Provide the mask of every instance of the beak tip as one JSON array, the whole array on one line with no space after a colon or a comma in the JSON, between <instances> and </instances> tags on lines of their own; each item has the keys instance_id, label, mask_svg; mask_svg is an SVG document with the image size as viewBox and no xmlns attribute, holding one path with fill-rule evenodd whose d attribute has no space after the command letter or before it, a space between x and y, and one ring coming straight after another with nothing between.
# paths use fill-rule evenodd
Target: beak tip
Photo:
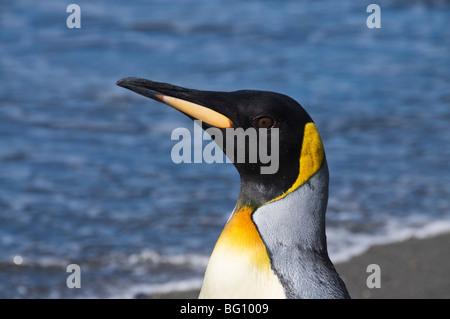
<instances>
[{"instance_id":1,"label":"beak tip","mask_svg":"<svg viewBox=\"0 0 450 319\"><path fill-rule=\"evenodd\" d=\"M122 87L127 88L128 88L135 82L136 78L132 77L125 77L127 78L123 78L117 81L116 82L115 84Z\"/></svg>"},{"instance_id":2,"label":"beak tip","mask_svg":"<svg viewBox=\"0 0 450 319\"><path fill-rule=\"evenodd\" d=\"M128 89L146 97L150 98L159 102L161 102L162 101L163 95L159 94L155 91L148 87L148 86L147 82L151 82L150 81L139 78L133 77L126 77L116 81L116 85Z\"/></svg>"}]
</instances>

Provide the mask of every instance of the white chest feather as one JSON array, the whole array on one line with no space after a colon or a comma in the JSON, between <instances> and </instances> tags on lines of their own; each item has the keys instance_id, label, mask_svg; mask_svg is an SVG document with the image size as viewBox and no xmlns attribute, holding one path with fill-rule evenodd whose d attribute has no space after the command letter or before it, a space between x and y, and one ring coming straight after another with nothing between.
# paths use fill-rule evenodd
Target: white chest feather
<instances>
[{"instance_id":1,"label":"white chest feather","mask_svg":"<svg viewBox=\"0 0 450 319\"><path fill-rule=\"evenodd\" d=\"M263 269L256 267L250 260L248 256L233 252L223 247L216 247L210 259L199 298L222 298L220 299L237 298L243 299L250 298L286 298L280 282L270 267Z\"/></svg>"}]
</instances>

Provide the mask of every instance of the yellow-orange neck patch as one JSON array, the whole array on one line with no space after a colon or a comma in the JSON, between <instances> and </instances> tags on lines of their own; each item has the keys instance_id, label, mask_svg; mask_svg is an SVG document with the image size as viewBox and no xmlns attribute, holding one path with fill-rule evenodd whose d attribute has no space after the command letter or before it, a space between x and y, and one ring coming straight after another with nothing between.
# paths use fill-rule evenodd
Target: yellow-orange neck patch
<instances>
[{"instance_id":1,"label":"yellow-orange neck patch","mask_svg":"<svg viewBox=\"0 0 450 319\"><path fill-rule=\"evenodd\" d=\"M247 206L244 206L233 214L230 220L225 227L216 245L216 249L219 246L226 246L228 250L233 250L234 252L247 255L252 263L258 268L269 267L270 269L270 261L264 244L251 218L251 216L253 209Z\"/></svg>"},{"instance_id":2,"label":"yellow-orange neck patch","mask_svg":"<svg viewBox=\"0 0 450 319\"><path fill-rule=\"evenodd\" d=\"M295 182L286 192L274 199L269 202L272 202L281 199L288 195L290 193L298 188L316 173L320 168L323 162L324 158L324 150L321 138L317 129L314 123L310 122L305 125L302 147L299 163L300 163L299 170L299 174Z\"/></svg>"}]
</instances>

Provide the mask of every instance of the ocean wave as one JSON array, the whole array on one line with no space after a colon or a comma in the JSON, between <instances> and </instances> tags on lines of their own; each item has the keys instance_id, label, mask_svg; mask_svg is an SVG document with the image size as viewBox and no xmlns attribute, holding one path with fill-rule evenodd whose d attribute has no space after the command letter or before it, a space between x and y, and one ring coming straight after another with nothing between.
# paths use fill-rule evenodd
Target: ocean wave
<instances>
[{"instance_id":1,"label":"ocean wave","mask_svg":"<svg viewBox=\"0 0 450 319\"><path fill-rule=\"evenodd\" d=\"M185 292L193 290L199 290L201 287L203 281L203 277L196 278L192 278L183 280L175 281L171 281L163 283L147 284L138 284L125 289L120 293L111 295L110 298L115 299L117 298L122 299L130 299L135 298L138 296L148 296L178 292Z\"/></svg>"},{"instance_id":2,"label":"ocean wave","mask_svg":"<svg viewBox=\"0 0 450 319\"><path fill-rule=\"evenodd\" d=\"M163 254L150 250L144 250L140 253L132 254L127 257L127 261L132 265L147 263L155 264L160 265L168 265L177 266L192 267L196 268L199 267L206 267L210 256L189 253L183 254Z\"/></svg>"}]
</instances>

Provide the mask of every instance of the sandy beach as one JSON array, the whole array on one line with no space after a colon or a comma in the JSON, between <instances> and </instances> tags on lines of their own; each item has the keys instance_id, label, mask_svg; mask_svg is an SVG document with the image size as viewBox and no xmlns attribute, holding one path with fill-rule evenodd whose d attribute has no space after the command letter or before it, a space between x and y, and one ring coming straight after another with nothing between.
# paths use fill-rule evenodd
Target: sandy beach
<instances>
[{"instance_id":1,"label":"sandy beach","mask_svg":"<svg viewBox=\"0 0 450 319\"><path fill-rule=\"evenodd\" d=\"M336 265L338 271L345 282L352 298L358 299L362 298L381 299L407 299L450 298L450 234L445 234L434 237L423 239L411 239L403 242L373 247L363 254L355 257L348 262ZM371 274L366 271L368 264L379 264L381 272L381 288L368 289L366 283L367 277Z\"/></svg>"},{"instance_id":2,"label":"sandy beach","mask_svg":"<svg viewBox=\"0 0 450 319\"><path fill-rule=\"evenodd\" d=\"M373 247L363 254L355 257L347 262L335 265L339 273L345 282L352 298L357 299L416 299L439 298L450 298L450 233L424 239L412 239L402 242ZM381 275L380 288L368 288L366 282L371 273L367 272L367 267L370 263L379 265ZM152 298L197 298L198 290L148 296Z\"/></svg>"}]
</instances>

